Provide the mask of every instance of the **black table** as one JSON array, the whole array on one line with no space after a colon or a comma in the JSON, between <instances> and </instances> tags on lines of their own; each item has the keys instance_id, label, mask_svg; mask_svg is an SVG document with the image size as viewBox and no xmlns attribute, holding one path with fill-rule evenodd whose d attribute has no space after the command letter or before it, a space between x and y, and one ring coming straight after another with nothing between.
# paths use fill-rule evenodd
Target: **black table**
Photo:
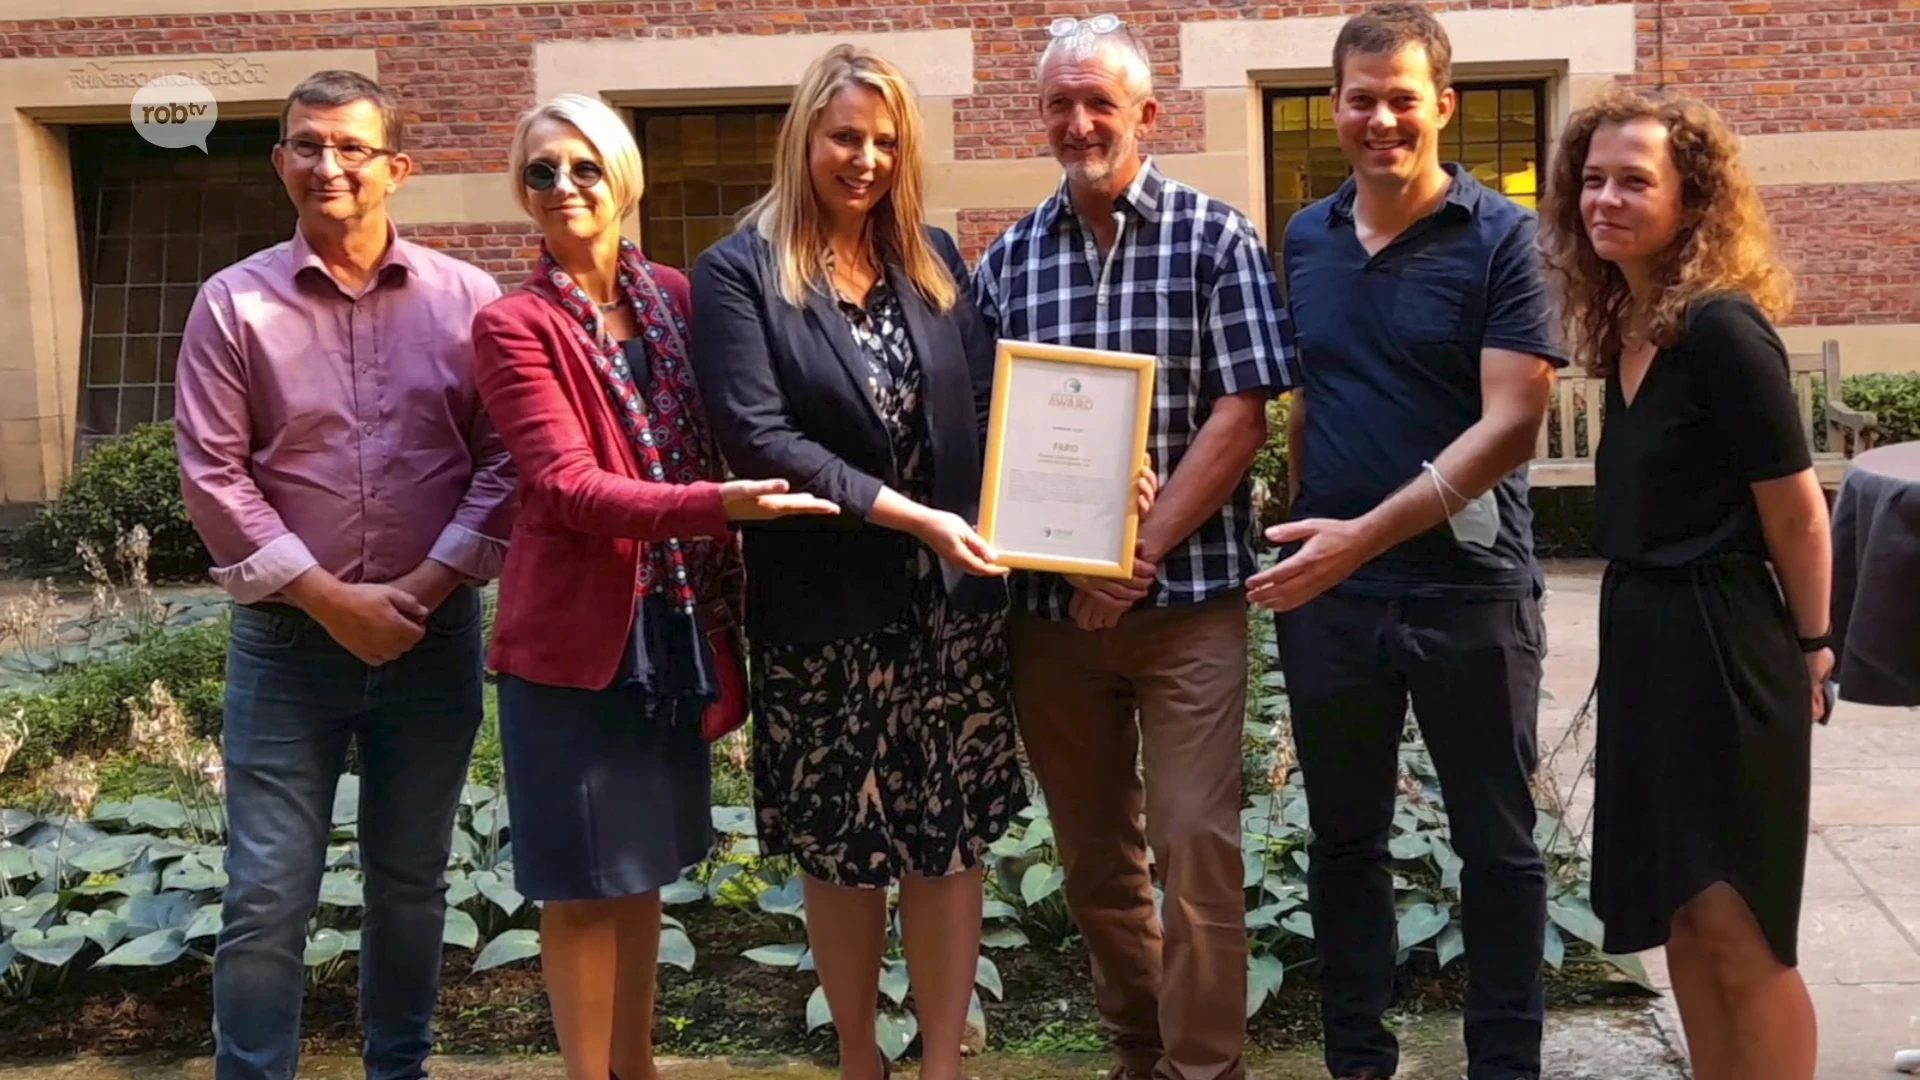
<instances>
[{"instance_id":1,"label":"black table","mask_svg":"<svg viewBox=\"0 0 1920 1080\"><path fill-rule=\"evenodd\" d=\"M1832 622L1839 693L1844 700L1881 706L1920 706L1920 440L1875 448L1853 458L1833 507L1834 576L1832 602Z\"/></svg>"},{"instance_id":2,"label":"black table","mask_svg":"<svg viewBox=\"0 0 1920 1080\"><path fill-rule=\"evenodd\" d=\"M1840 698L1871 705L1920 706L1920 441L1883 446L1856 456L1845 476L1833 508L1834 572L1832 610ZM1894 1069L1908 1073L1920 1068L1920 1050L1897 1051Z\"/></svg>"}]
</instances>

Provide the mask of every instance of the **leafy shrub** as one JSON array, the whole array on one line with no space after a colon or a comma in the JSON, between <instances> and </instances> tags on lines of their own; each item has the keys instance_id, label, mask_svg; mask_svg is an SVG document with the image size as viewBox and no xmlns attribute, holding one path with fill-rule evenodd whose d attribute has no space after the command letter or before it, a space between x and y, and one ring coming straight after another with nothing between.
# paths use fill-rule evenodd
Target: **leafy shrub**
<instances>
[{"instance_id":1,"label":"leafy shrub","mask_svg":"<svg viewBox=\"0 0 1920 1080\"><path fill-rule=\"evenodd\" d=\"M1844 377L1842 399L1850 406L1874 413L1878 424L1877 441L1882 444L1920 440L1920 373L1874 373Z\"/></svg>"},{"instance_id":2,"label":"leafy shrub","mask_svg":"<svg viewBox=\"0 0 1920 1080\"><path fill-rule=\"evenodd\" d=\"M142 795L126 802L89 805L97 785L89 767L70 762L72 809L91 818L0 810L0 998L29 995L58 985L75 971L88 968L161 967L186 958L205 965L221 926L221 892L227 883L223 855L224 822L216 783L183 774L174 800ZM536 908L512 888L503 796L485 787L469 786L456 821L443 942L451 948L475 951L474 972L529 958L539 952ZM339 784L332 815L334 834L317 908L308 925L304 964L315 983L342 976L347 958L359 951L364 882L356 833L359 783L351 774ZM670 919L661 941L661 963L692 967L692 947ZM205 774L218 777L217 761Z\"/></svg>"},{"instance_id":3,"label":"leafy shrub","mask_svg":"<svg viewBox=\"0 0 1920 1080\"><path fill-rule=\"evenodd\" d=\"M216 736L221 724L228 625L225 618L205 621L177 631L156 633L121 654L56 670L38 687L0 695L0 717L24 719L29 734L13 760L23 770L49 765L57 756L121 747L125 742L131 717L126 700L144 698L156 679L171 689L198 736Z\"/></svg>"},{"instance_id":4,"label":"leafy shrub","mask_svg":"<svg viewBox=\"0 0 1920 1080\"><path fill-rule=\"evenodd\" d=\"M218 925L223 820L207 783L180 767L171 799L142 795L92 808L91 822L0 809L0 996L34 994L80 968L204 961ZM1305 879L1309 824L1302 780L1293 760L1289 710L1269 618L1250 617L1247 804L1242 816L1250 1016L1270 1004L1284 983L1315 967ZM80 716L61 745L71 748L109 737L154 761L191 759L195 771L219 780L219 755L153 754L155 744L199 746L187 729L215 732L226 627L222 619L142 642L123 656L57 672L46 681L50 712ZM1401 781L1390 846L1396 893L1398 961L1447 968L1462 954L1459 870L1432 764L1411 724L1401 748ZM751 807L730 801L751 794L744 783L730 783L710 813L722 841L714 857L662 891L663 902L691 921L730 908L773 916L778 927L744 956L770 969L809 975L816 969L805 936L804 894L792 860L762 854ZM1065 907L1062 870L1047 809L1038 799L989 852L980 957L969 1021L974 1040L987 1038L982 1000L1006 995L996 958L1024 950L1072 950L1078 935ZM505 794L478 779L466 789L454 834L445 944L474 952L474 972L539 955L538 911L514 889ZM319 908L307 929L306 966L314 982L338 978L358 946L362 882L355 843L358 783L350 774L341 782ZM1549 965L1599 953L1600 929L1587 900L1585 859L1568 827L1544 807L1536 837L1547 857L1553 883L1545 945ZM891 920L875 1028L888 1057L904 1054L918 1033L897 920ZM51 771L53 793L84 816L103 785L85 761L61 760ZM690 971L696 964L695 949L679 918L664 919L658 962ZM175 688L181 703L158 741L142 699L155 678ZM712 748L719 775L744 778L745 739L735 736ZM816 989L805 1008L809 1033L831 1025L823 994ZM1631 980L1646 984L1645 972L1630 958L1610 958ZM26 705L25 694L0 699L0 709ZM477 750L474 772L498 773ZM57 721L38 716L35 735Z\"/></svg>"},{"instance_id":5,"label":"leafy shrub","mask_svg":"<svg viewBox=\"0 0 1920 1080\"><path fill-rule=\"evenodd\" d=\"M1268 439L1256 455L1250 470L1255 489L1256 516L1262 527L1277 523L1284 515L1288 501L1287 496L1289 482L1287 432L1291 397L1283 396L1270 401L1267 407Z\"/></svg>"},{"instance_id":6,"label":"leafy shrub","mask_svg":"<svg viewBox=\"0 0 1920 1080\"><path fill-rule=\"evenodd\" d=\"M1534 553L1540 558L1590 558L1595 556L1594 539L1596 505L1592 487L1533 487L1529 493L1529 504L1533 512Z\"/></svg>"},{"instance_id":7,"label":"leafy shrub","mask_svg":"<svg viewBox=\"0 0 1920 1080\"><path fill-rule=\"evenodd\" d=\"M113 552L122 536L141 524L151 533L150 568L157 578L202 576L212 561L189 520L179 488L179 469L171 421L142 425L123 438L101 443L79 464L58 495L17 531L11 542L12 554L35 567L52 570L78 567L78 546L85 541L101 552Z\"/></svg>"},{"instance_id":8,"label":"leafy shrub","mask_svg":"<svg viewBox=\"0 0 1920 1080\"><path fill-rule=\"evenodd\" d=\"M29 766L57 753L127 747L172 778L177 801L144 794L92 807L104 784L91 762L59 757L47 773L51 793L89 821L0 809L0 996L33 994L82 967L206 962L208 942L219 929L222 822L216 795L223 764L208 735L217 735L227 623L215 618L169 633L164 617L122 653L58 668L42 679L42 693L0 697L0 738L17 708L35 734L21 755ZM1250 616L1243 880L1249 938L1249 1017L1269 1004L1287 980L1315 966L1305 880L1309 824L1304 789L1292 755L1290 715L1270 618ZM746 739L738 734L713 747L719 802L710 812L722 842L716 856L661 892L664 903L698 918L716 908L754 910L777 919L779 928L744 956L768 968L806 975L816 970L805 935L804 897L792 859L766 857L760 847L746 783ZM454 833L445 944L476 952L473 971L532 959L540 950L537 910L514 889L505 796L490 784L498 775L497 751L484 734ZM1446 968L1462 955L1458 855L1454 852L1433 764L1411 723L1401 746L1401 781L1389 849L1395 876L1398 961ZM987 1039L983 998L1005 998L997 957L1026 949L1071 950L1078 935L1064 901L1064 876L1046 807L1038 799L989 850L971 1041ZM355 843L358 782L344 777L334 809L335 836L305 955L310 981L336 979L358 947L362 886ZM1536 834L1553 878L1545 956L1556 969L1572 954L1597 955L1601 930L1587 899L1585 855L1550 807L1543 807ZM875 1026L888 1057L904 1054L918 1033L898 923L891 919ZM683 923L669 915L662 924L659 963L691 971L697 956ZM809 1033L831 1024L823 993L816 988L805 1009ZM1607 958L1643 986L1647 975L1631 958ZM1284 467L1284 442L1267 461ZM1266 482L1284 484L1284 472L1268 472Z\"/></svg>"}]
</instances>

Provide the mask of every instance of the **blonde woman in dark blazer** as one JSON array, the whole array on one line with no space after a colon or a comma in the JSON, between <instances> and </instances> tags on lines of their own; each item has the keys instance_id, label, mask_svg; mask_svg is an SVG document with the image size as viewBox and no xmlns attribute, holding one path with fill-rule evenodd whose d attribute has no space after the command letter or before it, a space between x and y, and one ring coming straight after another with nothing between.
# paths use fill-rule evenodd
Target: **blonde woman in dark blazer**
<instances>
[{"instance_id":1,"label":"blonde woman in dark blazer","mask_svg":"<svg viewBox=\"0 0 1920 1080\"><path fill-rule=\"evenodd\" d=\"M962 286L968 275L951 235L922 225L921 124L909 85L894 66L865 49L839 45L815 62L801 81L778 138L772 190L745 214L741 229L699 257L693 275L694 367L722 453L738 476L780 480L841 508L841 516L744 529L756 809L764 852L792 856L803 870L809 937L840 1042L842 1078L876 1080L888 1071L875 1043L874 1020L890 884L900 884L904 936L923 1045L922 1080L956 1080L979 948L983 855L1026 802L1009 695L1004 570L974 528L994 355L993 337Z\"/></svg>"}]
</instances>

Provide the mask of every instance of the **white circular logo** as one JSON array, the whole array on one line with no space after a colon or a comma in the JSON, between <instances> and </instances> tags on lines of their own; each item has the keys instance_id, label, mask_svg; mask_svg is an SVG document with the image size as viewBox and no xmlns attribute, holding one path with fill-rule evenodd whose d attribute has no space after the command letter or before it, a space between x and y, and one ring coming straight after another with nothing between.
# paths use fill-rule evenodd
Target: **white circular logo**
<instances>
[{"instance_id":1,"label":"white circular logo","mask_svg":"<svg viewBox=\"0 0 1920 1080\"><path fill-rule=\"evenodd\" d=\"M166 148L196 147L207 153L206 139L217 120L218 106L210 90L202 83L188 75L175 73L156 76L141 86L134 96L131 111L131 121L137 132L148 142Z\"/></svg>"}]
</instances>

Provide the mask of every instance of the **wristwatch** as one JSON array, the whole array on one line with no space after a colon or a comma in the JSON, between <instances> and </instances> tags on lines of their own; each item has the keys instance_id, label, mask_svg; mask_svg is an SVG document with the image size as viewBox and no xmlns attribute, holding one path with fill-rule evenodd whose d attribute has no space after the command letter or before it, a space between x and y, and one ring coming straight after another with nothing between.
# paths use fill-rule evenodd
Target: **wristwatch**
<instances>
[{"instance_id":1,"label":"wristwatch","mask_svg":"<svg viewBox=\"0 0 1920 1080\"><path fill-rule=\"evenodd\" d=\"M1798 637L1799 646L1803 654L1811 654L1831 647L1831 631L1814 637Z\"/></svg>"}]
</instances>

